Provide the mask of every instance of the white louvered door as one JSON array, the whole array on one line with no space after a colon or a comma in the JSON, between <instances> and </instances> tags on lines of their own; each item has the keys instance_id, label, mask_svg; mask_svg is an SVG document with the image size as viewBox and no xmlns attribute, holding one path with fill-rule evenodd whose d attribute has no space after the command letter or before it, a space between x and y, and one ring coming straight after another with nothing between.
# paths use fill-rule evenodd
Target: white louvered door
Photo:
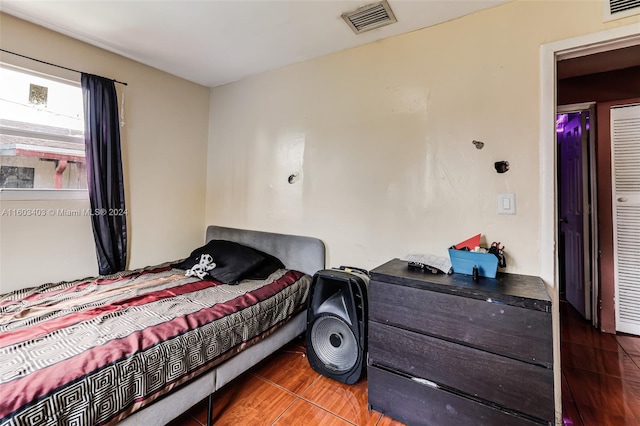
<instances>
[{"instance_id":1,"label":"white louvered door","mask_svg":"<svg viewBox=\"0 0 640 426\"><path fill-rule=\"evenodd\" d=\"M616 305L616 327L617 331L640 335L640 104L611 108L612 173L613 194L614 250Z\"/></svg>"}]
</instances>

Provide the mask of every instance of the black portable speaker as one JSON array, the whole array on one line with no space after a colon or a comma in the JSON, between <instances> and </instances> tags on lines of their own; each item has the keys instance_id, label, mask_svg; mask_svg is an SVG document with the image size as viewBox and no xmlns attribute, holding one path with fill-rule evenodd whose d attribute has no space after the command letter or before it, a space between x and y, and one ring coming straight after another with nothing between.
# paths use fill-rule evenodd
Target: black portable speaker
<instances>
[{"instance_id":1,"label":"black portable speaker","mask_svg":"<svg viewBox=\"0 0 640 426\"><path fill-rule=\"evenodd\" d=\"M368 272L360 269L342 267L338 269L329 269L318 271L313 277L307 309L307 331L306 335L307 355L311 367L318 373L346 384L356 383L366 370L367 326L367 290L369 279Z\"/></svg>"}]
</instances>

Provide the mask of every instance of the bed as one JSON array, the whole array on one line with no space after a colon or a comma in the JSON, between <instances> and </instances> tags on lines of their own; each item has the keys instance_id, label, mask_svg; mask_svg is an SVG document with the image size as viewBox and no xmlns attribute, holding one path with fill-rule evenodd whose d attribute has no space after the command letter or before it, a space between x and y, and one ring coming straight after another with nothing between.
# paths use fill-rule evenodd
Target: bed
<instances>
[{"instance_id":1,"label":"bed","mask_svg":"<svg viewBox=\"0 0 640 426\"><path fill-rule=\"evenodd\" d=\"M0 296L0 425L47 424L110 425L163 425L208 396L211 405L217 390L303 332L306 327L306 302L313 273L325 267L325 247L321 240L309 237L209 226L206 232L206 247L219 242L234 242L243 250L254 249L266 257L282 261L286 268L274 267L258 278L248 273L226 284L209 277L188 276L176 263L162 264L116 275L48 285ZM219 264L214 271L220 275L225 269Z\"/></svg>"}]
</instances>

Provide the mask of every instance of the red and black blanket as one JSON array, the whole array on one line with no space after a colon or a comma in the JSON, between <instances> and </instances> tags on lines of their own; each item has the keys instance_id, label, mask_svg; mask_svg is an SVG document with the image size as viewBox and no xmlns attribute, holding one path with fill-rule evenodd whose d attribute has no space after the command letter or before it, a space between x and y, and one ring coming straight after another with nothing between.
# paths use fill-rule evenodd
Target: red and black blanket
<instances>
[{"instance_id":1,"label":"red and black blanket","mask_svg":"<svg viewBox=\"0 0 640 426\"><path fill-rule=\"evenodd\" d=\"M305 306L312 278L297 271L279 270L263 281L247 280L233 286L186 276L183 271L166 266L132 271L117 277L101 278L54 284L0 295L0 425L49 425L72 424L98 425L116 422L239 352L280 325Z\"/></svg>"}]
</instances>

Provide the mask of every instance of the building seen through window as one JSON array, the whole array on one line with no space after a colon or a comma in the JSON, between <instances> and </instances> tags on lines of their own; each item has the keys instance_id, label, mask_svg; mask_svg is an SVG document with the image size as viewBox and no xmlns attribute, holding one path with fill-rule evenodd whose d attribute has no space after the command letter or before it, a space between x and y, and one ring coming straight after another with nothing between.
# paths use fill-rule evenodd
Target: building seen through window
<instances>
[{"instance_id":1,"label":"building seen through window","mask_svg":"<svg viewBox=\"0 0 640 426\"><path fill-rule=\"evenodd\" d=\"M0 65L0 188L67 189L87 189L84 143L84 129L82 93L80 85Z\"/></svg>"}]
</instances>

